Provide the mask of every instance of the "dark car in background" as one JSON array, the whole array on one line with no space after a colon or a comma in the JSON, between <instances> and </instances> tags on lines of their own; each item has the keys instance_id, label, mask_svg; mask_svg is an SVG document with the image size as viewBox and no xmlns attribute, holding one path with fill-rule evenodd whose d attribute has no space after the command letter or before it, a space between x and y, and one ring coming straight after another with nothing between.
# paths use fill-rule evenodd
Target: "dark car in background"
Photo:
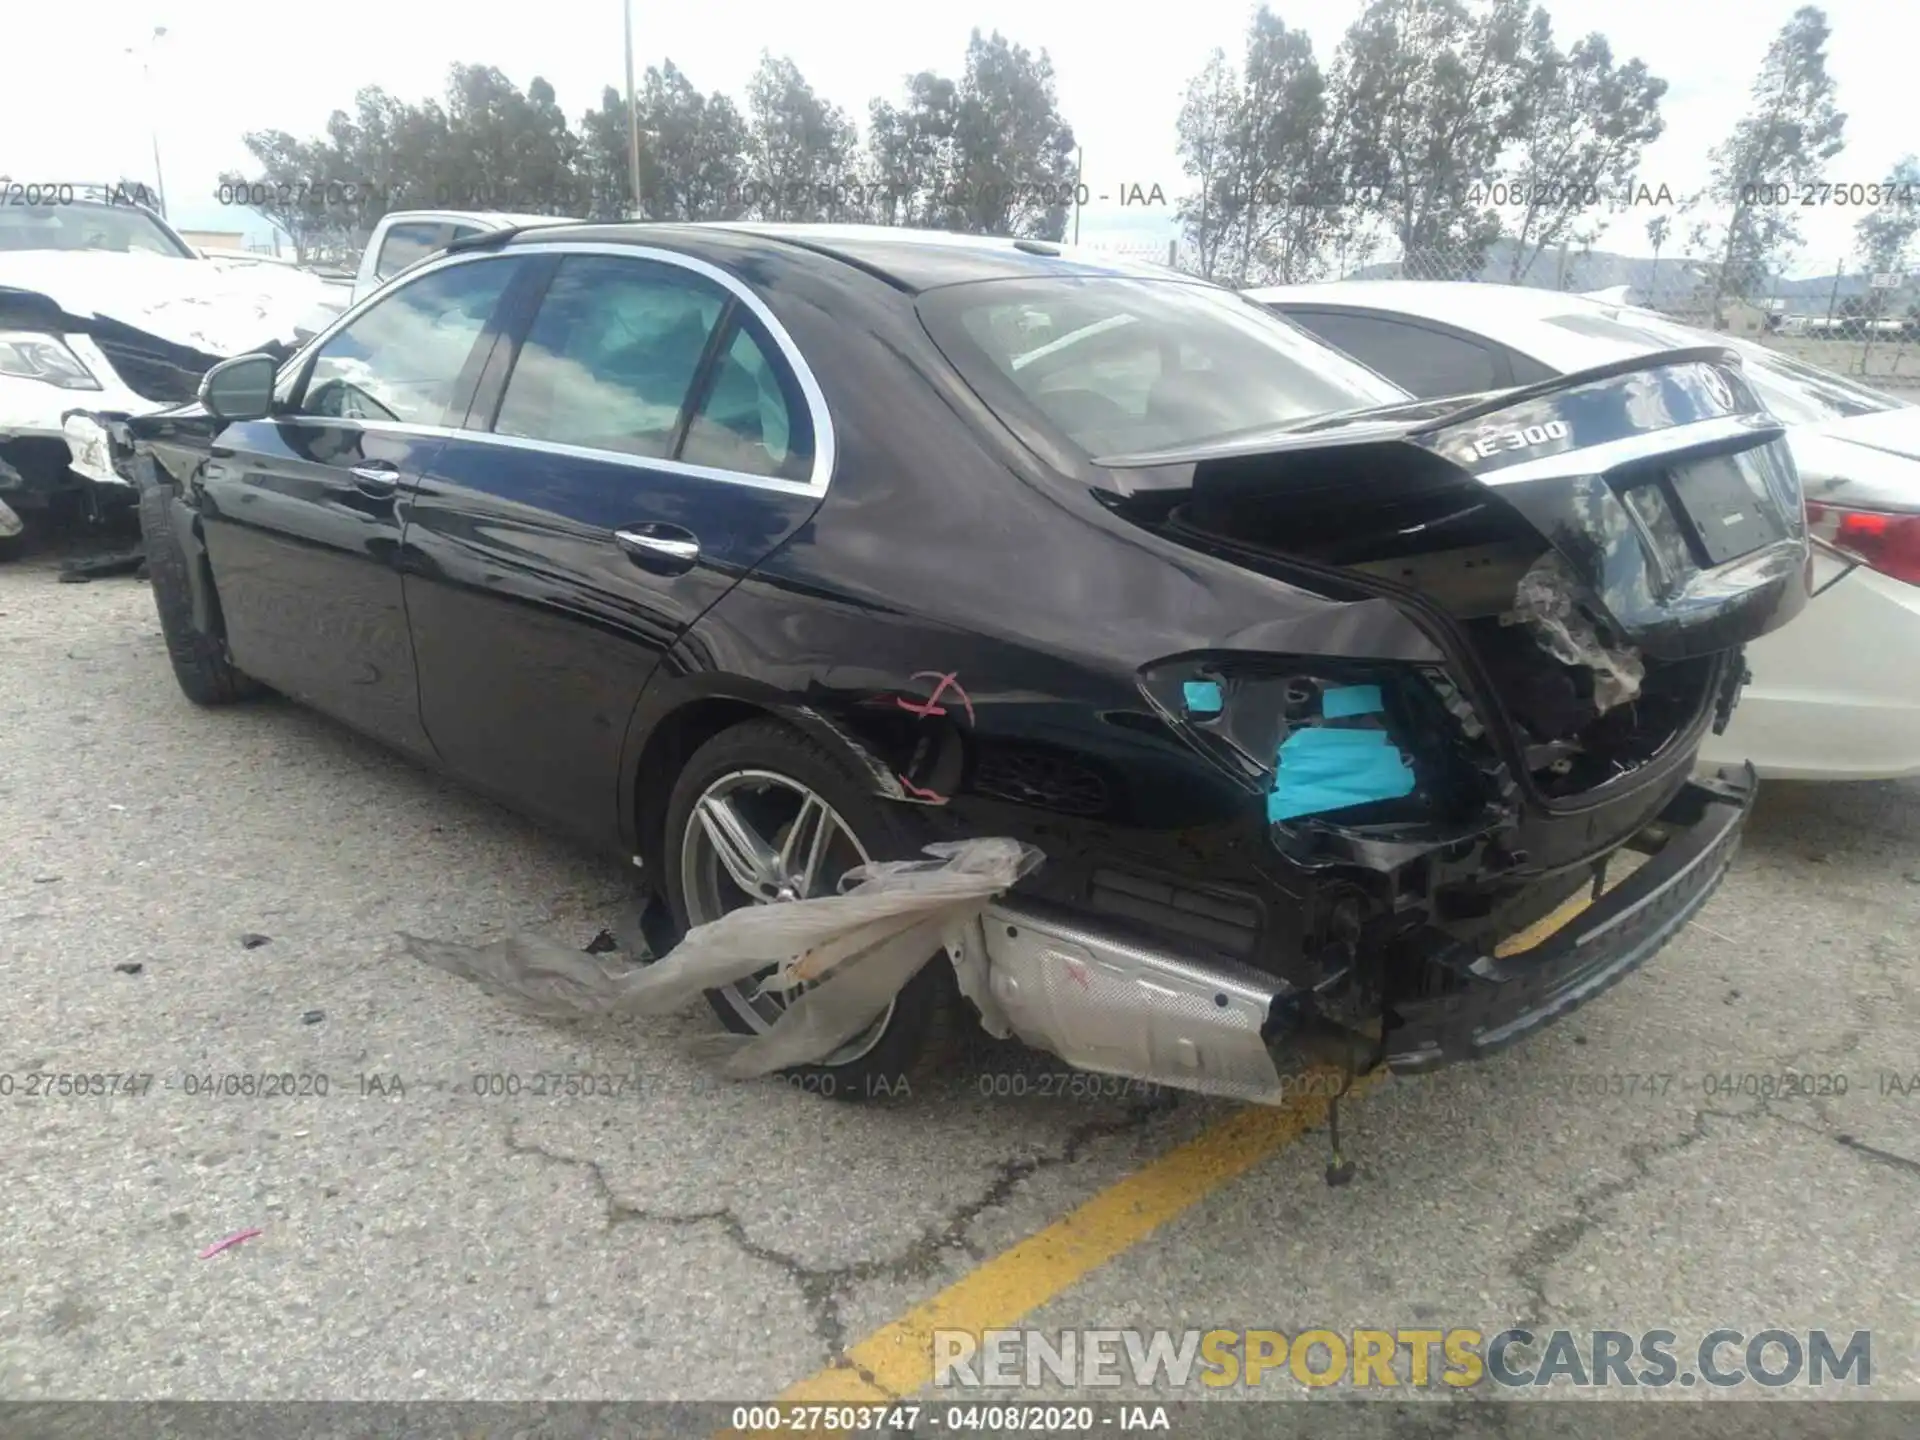
<instances>
[{"instance_id":1,"label":"dark car in background","mask_svg":"<svg viewBox=\"0 0 1920 1440\"><path fill-rule=\"evenodd\" d=\"M238 358L209 373L198 402L119 426L115 460L138 482L158 613L181 688L203 705L277 689L588 842L638 859L682 928L742 906L826 893L859 860L912 857L929 840L1008 834L1046 854L982 927L992 985L1022 1037L1084 1068L1246 1096L1305 1051L1411 1071L1496 1050L1623 976L1687 921L1730 861L1753 793L1750 774L1691 778L1700 737L1726 720L1742 681L1741 647L1804 604L1807 545L1793 463L1733 358L1712 347L1644 357L1471 402L1422 403L1234 293L1158 270L1035 243L847 227L577 225L463 240L354 309L289 361ZM931 961L826 1068L850 1077L908 1067L957 1003L951 967ZM746 986L712 997L729 1026L762 1029L772 1016ZM1648 857L1623 880L1608 866L1626 848Z\"/></svg>"}]
</instances>

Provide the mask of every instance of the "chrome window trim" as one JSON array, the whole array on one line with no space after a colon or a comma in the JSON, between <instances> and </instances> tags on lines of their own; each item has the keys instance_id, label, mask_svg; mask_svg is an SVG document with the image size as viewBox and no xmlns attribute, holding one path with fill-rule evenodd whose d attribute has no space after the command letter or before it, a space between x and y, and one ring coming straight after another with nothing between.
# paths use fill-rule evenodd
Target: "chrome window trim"
<instances>
[{"instance_id":1,"label":"chrome window trim","mask_svg":"<svg viewBox=\"0 0 1920 1440\"><path fill-rule=\"evenodd\" d=\"M808 481L795 481L675 461L473 429L339 417L284 417L352 429L361 433L482 443L619 465L630 469L720 482L800 496L818 496L824 492Z\"/></svg>"},{"instance_id":2,"label":"chrome window trim","mask_svg":"<svg viewBox=\"0 0 1920 1440\"><path fill-rule=\"evenodd\" d=\"M331 417L313 417L377 432L457 438L626 465L630 467L798 495L824 496L832 478L837 449L831 416L816 377L789 333L760 298L743 281L707 261L664 248L585 241L544 241L512 245L497 249L436 256L405 271L349 309L287 361L276 380L276 386L303 367L337 334L390 292L450 266L531 254L583 254L644 260L676 266L721 286L758 319L787 363L805 399L813 433L813 459L809 479L797 481L525 437L503 435L492 431L374 421L339 421Z\"/></svg>"}]
</instances>

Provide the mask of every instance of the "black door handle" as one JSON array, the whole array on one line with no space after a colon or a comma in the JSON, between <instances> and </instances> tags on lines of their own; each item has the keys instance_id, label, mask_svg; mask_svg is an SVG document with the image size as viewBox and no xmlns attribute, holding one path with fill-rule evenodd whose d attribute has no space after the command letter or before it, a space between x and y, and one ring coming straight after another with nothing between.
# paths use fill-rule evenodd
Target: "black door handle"
<instances>
[{"instance_id":1,"label":"black door handle","mask_svg":"<svg viewBox=\"0 0 1920 1440\"><path fill-rule=\"evenodd\" d=\"M657 523L646 523L616 530L613 536L635 565L663 574L678 575L690 569L698 562L699 546L696 537L681 527Z\"/></svg>"},{"instance_id":2,"label":"black door handle","mask_svg":"<svg viewBox=\"0 0 1920 1440\"><path fill-rule=\"evenodd\" d=\"M382 498L392 495L399 486L398 469L386 461L370 461L352 466L350 470L356 488L373 498Z\"/></svg>"}]
</instances>

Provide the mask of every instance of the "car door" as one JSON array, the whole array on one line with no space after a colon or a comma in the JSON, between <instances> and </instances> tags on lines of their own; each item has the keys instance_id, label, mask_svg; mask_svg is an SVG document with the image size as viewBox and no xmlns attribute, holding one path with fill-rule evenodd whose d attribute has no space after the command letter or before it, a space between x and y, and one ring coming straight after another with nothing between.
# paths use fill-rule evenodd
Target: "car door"
<instances>
[{"instance_id":1,"label":"car door","mask_svg":"<svg viewBox=\"0 0 1920 1440\"><path fill-rule=\"evenodd\" d=\"M234 663L264 682L405 750L426 752L398 560L406 496L444 441L447 426L463 418L492 338L487 327L521 262L483 256L426 271L356 315L321 342L290 379L268 418L229 424L216 437L196 483L207 545Z\"/></svg>"},{"instance_id":2,"label":"car door","mask_svg":"<svg viewBox=\"0 0 1920 1440\"><path fill-rule=\"evenodd\" d=\"M492 356L464 432L439 452L409 509L404 586L426 730L444 763L476 785L599 844L617 840L620 748L643 686L671 644L734 583L807 520L819 503L832 453L828 418L798 354L773 316L741 280L669 252L555 242L515 248L542 257L548 273Z\"/></svg>"},{"instance_id":3,"label":"car door","mask_svg":"<svg viewBox=\"0 0 1920 1440\"><path fill-rule=\"evenodd\" d=\"M1445 327L1422 323L1404 315L1287 305L1279 313L1324 341L1356 359L1419 399L1439 398L1501 389L1520 383L1506 351L1495 343Z\"/></svg>"}]
</instances>

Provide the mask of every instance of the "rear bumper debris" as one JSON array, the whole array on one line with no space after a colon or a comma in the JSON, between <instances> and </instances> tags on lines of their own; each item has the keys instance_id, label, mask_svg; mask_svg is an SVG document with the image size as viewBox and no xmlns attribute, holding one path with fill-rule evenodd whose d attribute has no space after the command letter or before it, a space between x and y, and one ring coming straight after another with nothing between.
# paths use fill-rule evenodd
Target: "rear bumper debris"
<instances>
[{"instance_id":1,"label":"rear bumper debris","mask_svg":"<svg viewBox=\"0 0 1920 1440\"><path fill-rule=\"evenodd\" d=\"M1608 891L1551 935L1524 951L1501 957L1455 953L1435 956L1431 962L1460 976L1463 989L1397 1008L1397 1023L1386 1036L1386 1064L1398 1073L1415 1073L1457 1061L1484 1058L1552 1023L1629 975L1680 931L1709 897L1735 856L1757 787L1750 765L1733 775L1689 781L1647 829L1666 836L1661 848L1620 885Z\"/></svg>"},{"instance_id":2,"label":"rear bumper debris","mask_svg":"<svg viewBox=\"0 0 1920 1440\"><path fill-rule=\"evenodd\" d=\"M1297 1072L1330 1059L1409 1074L1490 1055L1550 1024L1631 973L1678 932L1707 899L1735 855L1755 789L1751 771L1688 782L1631 844L1661 844L1657 853L1552 934L1518 953L1488 956L1432 930L1424 961L1431 997L1411 1002L1388 998L1377 1034L1329 1020L1312 992L1223 957L1186 953L1020 899L995 901L982 916L980 931L991 998L1011 1033L1079 1068L1254 1102L1276 1103L1294 1092Z\"/></svg>"}]
</instances>

